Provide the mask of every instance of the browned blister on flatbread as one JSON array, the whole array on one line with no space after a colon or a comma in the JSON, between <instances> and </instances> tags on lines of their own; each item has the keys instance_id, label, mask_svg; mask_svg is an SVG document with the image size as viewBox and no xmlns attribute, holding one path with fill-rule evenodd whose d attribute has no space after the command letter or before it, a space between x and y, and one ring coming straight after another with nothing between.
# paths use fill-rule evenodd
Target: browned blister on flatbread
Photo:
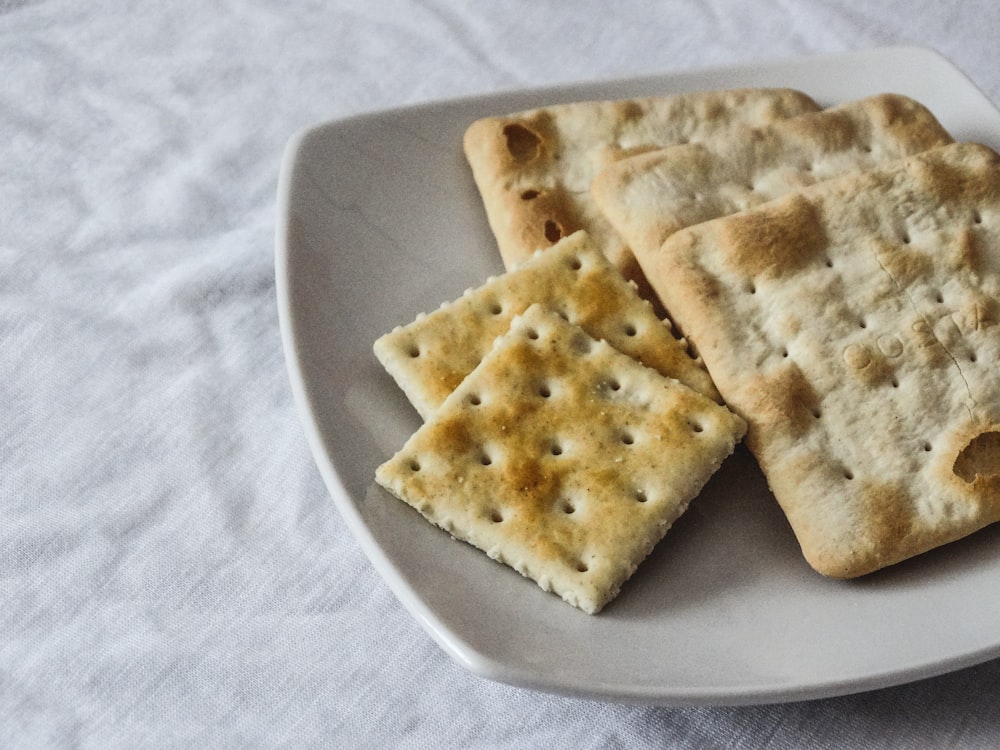
<instances>
[{"instance_id":1,"label":"browned blister on flatbread","mask_svg":"<svg viewBox=\"0 0 1000 750\"><path fill-rule=\"evenodd\" d=\"M600 172L592 183L593 200L642 265L644 257L654 254L670 234L682 228L759 205L825 179L863 170L952 142L952 138L926 107L902 95L883 94L782 120L762 127L735 129L726 136L695 143L667 147L615 162Z\"/></svg>"},{"instance_id":2,"label":"browned blister on flatbread","mask_svg":"<svg viewBox=\"0 0 1000 750\"><path fill-rule=\"evenodd\" d=\"M701 361L690 352L685 341L674 336L668 323L660 320L648 302L639 297L635 289L619 275L585 232L581 231L558 242L554 248L539 253L511 271L492 278L458 298L377 339L373 351L423 417L428 417L488 352L495 338L505 333L512 319L535 303L542 303L584 328L593 337L607 340L611 345L662 374L678 380L713 399L720 398Z\"/></svg>"},{"instance_id":3,"label":"browned blister on flatbread","mask_svg":"<svg viewBox=\"0 0 1000 750\"><path fill-rule=\"evenodd\" d=\"M812 566L828 576L847 577L862 575L962 537L1000 518L1000 157L984 146L954 143L876 169L823 182L757 208L675 232L651 258L646 271L677 323L696 345L727 404L748 421L747 440Z\"/></svg>"},{"instance_id":4,"label":"browned blister on flatbread","mask_svg":"<svg viewBox=\"0 0 1000 750\"><path fill-rule=\"evenodd\" d=\"M745 431L745 423L723 406L641 364L541 306L535 305L513 319L508 331L494 342L486 356L393 457L377 468L376 481L448 533L475 546L588 613L596 613L609 602L730 453Z\"/></svg>"},{"instance_id":5,"label":"browned blister on flatbread","mask_svg":"<svg viewBox=\"0 0 1000 750\"><path fill-rule=\"evenodd\" d=\"M642 284L641 273L629 249L594 205L590 195L591 180L603 167L618 159L658 147L713 137L739 124L757 126L820 108L805 94L787 89L747 89L683 94L617 101L590 101L550 106L505 116L480 119L467 128L464 138L464 149L483 200L487 216L506 268L511 268L539 250L580 229L587 230L617 268L628 278Z\"/></svg>"}]
</instances>

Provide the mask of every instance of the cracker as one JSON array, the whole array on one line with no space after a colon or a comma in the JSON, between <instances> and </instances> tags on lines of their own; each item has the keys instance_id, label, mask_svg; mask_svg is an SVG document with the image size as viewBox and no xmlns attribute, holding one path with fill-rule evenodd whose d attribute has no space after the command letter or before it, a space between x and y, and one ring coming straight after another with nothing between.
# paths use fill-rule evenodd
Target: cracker
<instances>
[{"instance_id":1,"label":"cracker","mask_svg":"<svg viewBox=\"0 0 1000 750\"><path fill-rule=\"evenodd\" d=\"M427 418L486 354L495 338L505 332L514 316L526 310L532 303L542 303L558 311L596 338L605 339L617 348L667 376L677 379L716 400L719 395L700 361L690 354L685 341L675 338L668 323L661 321L646 301L613 268L583 230L562 240L549 251L537 254L516 269L493 278L454 301L382 336L374 345L374 353L423 417Z\"/></svg>"},{"instance_id":2,"label":"cracker","mask_svg":"<svg viewBox=\"0 0 1000 750\"><path fill-rule=\"evenodd\" d=\"M823 182L758 208L694 226L671 235L648 268L650 276L678 324L694 341L727 404L748 421L747 439L811 566L825 575L846 578L862 575L960 538L1000 518L1000 156L975 144L955 144L926 152L880 168Z\"/></svg>"},{"instance_id":3,"label":"cracker","mask_svg":"<svg viewBox=\"0 0 1000 750\"><path fill-rule=\"evenodd\" d=\"M643 283L634 257L590 199L591 180L607 163L652 148L713 137L739 123L758 125L820 108L806 94L786 89L747 89L694 93L616 101L591 101L557 105L473 122L464 135L464 149L506 268L511 268L537 251L580 229L586 229L625 277Z\"/></svg>"},{"instance_id":4,"label":"cracker","mask_svg":"<svg viewBox=\"0 0 1000 750\"><path fill-rule=\"evenodd\" d=\"M590 614L609 602L730 453L746 428L741 420L721 405L642 365L538 304L513 320L509 331L497 340L486 357L393 457L376 470L377 482L454 537L468 542Z\"/></svg>"},{"instance_id":5,"label":"cracker","mask_svg":"<svg viewBox=\"0 0 1000 750\"><path fill-rule=\"evenodd\" d=\"M643 265L643 258L656 252L669 235L682 228L756 206L822 180L873 167L949 143L953 140L929 110L910 98L892 94L883 94L781 121L763 127L747 129L704 142L664 148L613 163L596 176L592 184L593 200Z\"/></svg>"}]
</instances>

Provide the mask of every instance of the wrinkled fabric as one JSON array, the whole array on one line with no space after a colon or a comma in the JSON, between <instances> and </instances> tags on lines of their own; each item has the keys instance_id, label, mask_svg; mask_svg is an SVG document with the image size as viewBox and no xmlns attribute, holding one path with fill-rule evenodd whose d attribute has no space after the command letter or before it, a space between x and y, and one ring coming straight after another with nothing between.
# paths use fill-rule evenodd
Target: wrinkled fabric
<instances>
[{"instance_id":1,"label":"wrinkled fabric","mask_svg":"<svg viewBox=\"0 0 1000 750\"><path fill-rule=\"evenodd\" d=\"M850 2L514 2L245 0L163 3L6 0L0 6L0 601L0 748L272 747L611 748L994 746L1000 733L1000 661L917 683L848 697L772 706L673 709L622 705L550 695L494 683L466 671L443 653L393 597L346 528L317 473L292 404L278 333L273 264L276 184L282 149L293 132L323 121L415 103L517 88L662 73L894 44L931 45L959 66L994 101L1000 101L996 45L1000 14L992 0L950 4L894 0L862 9Z\"/></svg>"}]
</instances>

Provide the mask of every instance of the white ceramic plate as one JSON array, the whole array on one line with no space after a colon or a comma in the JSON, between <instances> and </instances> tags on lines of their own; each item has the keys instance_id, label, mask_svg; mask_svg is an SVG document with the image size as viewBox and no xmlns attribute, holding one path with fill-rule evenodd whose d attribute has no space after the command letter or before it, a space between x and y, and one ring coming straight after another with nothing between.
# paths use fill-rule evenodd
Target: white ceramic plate
<instances>
[{"instance_id":1,"label":"white ceramic plate","mask_svg":"<svg viewBox=\"0 0 1000 750\"><path fill-rule=\"evenodd\" d=\"M1000 526L853 583L823 579L808 568L754 461L740 448L610 606L599 616L587 616L466 544L453 541L373 483L374 468L395 452L419 425L418 416L375 360L370 346L376 337L503 271L460 145L464 129L473 119L561 101L635 96L745 86L785 86L801 89L826 105L887 91L909 95L928 105L957 138L1000 147L1000 113L961 73L933 52L910 48L894 48L795 61L496 95L380 113L318 126L295 136L287 146L280 183L276 270L283 340L296 402L318 465L341 514L376 568L410 612L449 655L477 674L513 684L557 692L623 701L674 705L770 702L811 698L886 686L932 675L1000 656Z\"/></svg>"}]
</instances>

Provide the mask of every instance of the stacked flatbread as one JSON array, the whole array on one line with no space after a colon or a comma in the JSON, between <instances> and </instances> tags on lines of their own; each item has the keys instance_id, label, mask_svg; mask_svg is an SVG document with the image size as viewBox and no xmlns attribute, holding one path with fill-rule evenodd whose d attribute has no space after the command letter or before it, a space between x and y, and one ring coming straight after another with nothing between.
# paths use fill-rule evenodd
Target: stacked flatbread
<instances>
[{"instance_id":1,"label":"stacked flatbread","mask_svg":"<svg viewBox=\"0 0 1000 750\"><path fill-rule=\"evenodd\" d=\"M511 268L541 249L578 230L585 228L625 277L643 286L641 272L630 250L593 203L590 194L591 182L601 169L624 157L669 145L700 141L720 136L735 127L763 125L820 108L804 93L788 89L742 89L704 92L617 101L593 101L556 105L499 117L484 118L473 123L466 132L463 145L506 268Z\"/></svg>"},{"instance_id":2,"label":"stacked flatbread","mask_svg":"<svg viewBox=\"0 0 1000 750\"><path fill-rule=\"evenodd\" d=\"M784 120L764 127L748 128L703 142L660 149L612 164L597 175L591 186L594 201L640 261L643 257L656 252L669 235L681 228L750 208L823 180L869 168L940 146L954 140L927 108L910 98L886 93Z\"/></svg>"}]
</instances>

